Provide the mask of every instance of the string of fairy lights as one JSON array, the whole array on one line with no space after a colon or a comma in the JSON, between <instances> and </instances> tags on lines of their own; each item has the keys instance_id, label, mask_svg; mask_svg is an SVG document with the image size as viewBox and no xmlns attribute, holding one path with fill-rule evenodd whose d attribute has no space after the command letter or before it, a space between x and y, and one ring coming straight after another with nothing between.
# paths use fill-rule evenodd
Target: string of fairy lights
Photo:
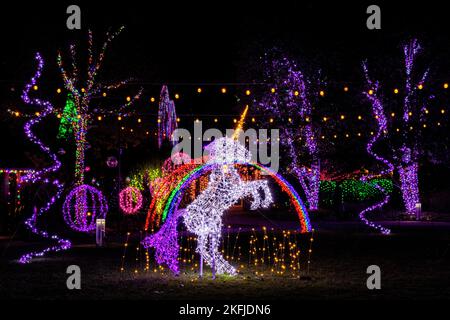
<instances>
[{"instance_id":1,"label":"string of fairy lights","mask_svg":"<svg viewBox=\"0 0 450 320\"><path fill-rule=\"evenodd\" d=\"M99 122L106 121L116 121L117 125L121 132L129 134L141 134L158 136L158 132L155 123L157 116L158 118L156 106L158 99L153 96L147 99L151 104L155 104L155 109L151 112L141 112L134 110L127 114L113 114L106 112L92 113L90 120ZM327 139L352 138L367 137L374 134L374 131L360 130L354 130L345 132L336 128L330 130L331 124L343 124L349 121L355 121L355 123L364 123L372 120L372 116L366 116L349 112L341 112L337 114L323 114L319 116L307 117L303 120L307 123L312 122L327 125L327 132L323 134L318 135L318 139ZM179 111L175 122L179 123L184 119L190 122L194 121L198 122L201 121L209 124L226 125L237 124L238 120L238 116L233 114L212 114L214 113L195 115ZM441 108L429 109L425 110L425 116L434 116L434 118L422 124L420 129L424 129L443 126L446 120L447 110L446 106ZM286 121L283 119L276 119L272 117L252 115L249 122L255 125L262 124L271 126L275 126L281 121ZM225 95L230 92L229 87L220 87L220 90L210 88L196 87L195 92L199 95L204 94L207 90ZM16 118L39 116L39 111L32 114L21 112L13 108L9 108L7 113ZM254 93L249 89L244 89L243 94L250 97ZM182 99L181 93L175 93L173 96L174 101ZM58 119L62 119L62 110L56 110L55 114ZM324 98L327 94L325 90L320 90L317 95ZM401 90L397 88L393 88L392 93L396 95L401 94ZM446 82L441 85L442 90L447 90L450 84ZM401 116L392 111L389 115L392 119ZM403 129L394 127L393 132L401 134ZM405 129L411 131L418 129L411 125ZM345 92L350 92L349 86L344 86L342 90ZM127 95L123 100L130 102L133 98ZM423 84L419 84L417 90L424 90L425 88ZM63 90L59 88L55 90L57 94L62 94ZM371 89L366 92L371 96L375 92ZM288 118L287 122L293 122L299 119ZM276 93L276 88L270 88L270 93ZM40 89L36 84L32 89L36 91ZM101 96L106 97L108 93L104 92ZM293 94L298 95L299 91L294 91ZM142 97L140 101L146 101ZM411 111L409 116L413 115Z\"/></svg>"},{"instance_id":2,"label":"string of fairy lights","mask_svg":"<svg viewBox=\"0 0 450 320\"><path fill-rule=\"evenodd\" d=\"M296 230L290 230L271 228L264 226L256 228L247 228L239 227L235 229L229 225L224 228L224 236L221 245L220 252L225 258L236 266L237 273L246 276L253 276L262 278L266 276L274 276L299 278L310 274L314 238L315 234L314 230L306 235ZM169 274L169 269L150 257L149 249L143 247L141 243L131 237L131 233L127 232L123 246L119 269L121 273L130 272L134 274L151 273L165 275ZM197 237L188 233L180 235L178 261L183 271L193 275L190 281L198 281L196 274L200 264L199 256L196 251L197 243Z\"/></svg>"}]
</instances>

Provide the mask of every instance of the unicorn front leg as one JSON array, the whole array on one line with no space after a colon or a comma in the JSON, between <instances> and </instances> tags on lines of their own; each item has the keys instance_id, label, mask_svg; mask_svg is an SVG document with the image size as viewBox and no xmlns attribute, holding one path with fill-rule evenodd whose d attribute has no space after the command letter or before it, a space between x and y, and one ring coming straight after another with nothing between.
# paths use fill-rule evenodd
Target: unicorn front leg
<instances>
[{"instance_id":1,"label":"unicorn front leg","mask_svg":"<svg viewBox=\"0 0 450 320\"><path fill-rule=\"evenodd\" d=\"M255 210L261 207L266 208L270 205L273 201L269 187L267 181L263 180L258 180L256 181L247 182L243 189L248 191L246 195L251 195L253 199L251 206L251 210ZM261 200L260 188L262 190L265 198Z\"/></svg>"}]
</instances>

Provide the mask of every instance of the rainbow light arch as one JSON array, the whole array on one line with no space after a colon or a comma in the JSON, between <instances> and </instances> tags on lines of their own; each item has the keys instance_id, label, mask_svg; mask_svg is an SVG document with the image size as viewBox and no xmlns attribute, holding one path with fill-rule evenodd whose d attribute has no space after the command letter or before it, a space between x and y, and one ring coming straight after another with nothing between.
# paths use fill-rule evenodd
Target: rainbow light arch
<instances>
[{"instance_id":1,"label":"rainbow light arch","mask_svg":"<svg viewBox=\"0 0 450 320\"><path fill-rule=\"evenodd\" d=\"M273 178L278 185L289 195L292 204L297 212L299 219L302 233L311 232L312 228L306 208L295 190L283 177L264 166L256 163L233 163L235 164L248 165L254 167L259 170L266 173ZM175 211L182 199L180 196L186 187L189 186L192 181L197 179L210 170L217 164L204 164L197 167L184 176L177 186L174 188L169 196L162 215L162 221L164 221Z\"/></svg>"}]
</instances>

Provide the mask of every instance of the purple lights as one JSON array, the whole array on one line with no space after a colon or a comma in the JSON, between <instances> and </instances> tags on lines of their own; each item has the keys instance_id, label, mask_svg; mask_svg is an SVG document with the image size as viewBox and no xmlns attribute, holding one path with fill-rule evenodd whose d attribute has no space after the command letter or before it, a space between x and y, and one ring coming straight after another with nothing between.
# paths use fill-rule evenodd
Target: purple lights
<instances>
[{"instance_id":1,"label":"purple lights","mask_svg":"<svg viewBox=\"0 0 450 320\"><path fill-rule=\"evenodd\" d=\"M57 199L62 195L63 184L56 180L51 181L44 177L49 173L56 172L61 167L61 163L58 159L55 153L51 152L50 148L43 144L43 142L33 133L32 128L44 118L53 112L53 106L50 102L37 99L31 99L28 95L31 88L35 85L41 74L44 64L43 58L37 52L35 57L38 62L38 67L34 76L31 80L25 87L22 96L23 101L27 104L42 106L44 108L42 112L37 114L37 116L28 121L25 125L24 130L29 140L38 146L40 150L47 154L51 159L53 163L51 166L38 170L32 171L23 176L21 181L25 183L33 183L42 182L54 186L57 190L56 194L44 206L39 209L29 218L24 223L33 233L42 237L57 241L57 244L40 251L31 252L24 255L19 259L19 263L29 263L35 257L40 257L49 252L54 252L69 249L71 246L71 241L60 238L59 236L50 234L46 231L40 230L37 226L38 218L48 211Z\"/></svg>"},{"instance_id":2,"label":"purple lights","mask_svg":"<svg viewBox=\"0 0 450 320\"><path fill-rule=\"evenodd\" d=\"M96 226L96 219L105 219L108 209L106 200L101 191L91 186L86 185L82 185L74 188L67 196L63 205L63 213L65 222L73 229L80 232L89 232L95 230Z\"/></svg>"},{"instance_id":3,"label":"purple lights","mask_svg":"<svg viewBox=\"0 0 450 320\"><path fill-rule=\"evenodd\" d=\"M389 167L389 173L397 169L399 176L401 193L406 212L411 215L416 212L416 207L420 202L420 198L418 178L419 158L423 151L421 143L421 132L414 131L426 126L424 116L428 111L426 106L428 102L434 96L430 94L420 94L423 89L429 73L427 68L423 73L416 74L415 65L417 57L421 50L421 47L415 38L403 46L405 73L405 79L404 96L400 107L402 116L400 123L396 123L396 127L397 137L392 137L389 125L395 122L389 123L385 114L385 105L391 105L394 103L385 103L380 97L377 92L379 86L378 82L372 82L369 78L366 64L362 64L367 82L371 90L365 93L372 106L372 110L377 120L379 132L378 133L390 139L389 144L391 148L391 158L395 166L385 159L373 154L377 160L381 161ZM371 150L373 144L379 136L375 136L369 143L368 150Z\"/></svg>"},{"instance_id":4,"label":"purple lights","mask_svg":"<svg viewBox=\"0 0 450 320\"><path fill-rule=\"evenodd\" d=\"M260 109L268 113L276 116L283 124L280 129L280 142L287 149L290 162L290 168L301 185L306 197L310 210L317 210L319 203L320 171L320 162L317 141L317 134L312 122L312 117L313 103L317 93L313 84L315 82L320 86L320 81L315 81L317 79L308 79L302 72L294 62L285 57L266 62L267 67L266 72L266 78L272 82L272 89L257 104ZM294 142L299 140L303 141L309 161L309 167L302 165L299 154L302 154L302 147Z\"/></svg>"}]
</instances>

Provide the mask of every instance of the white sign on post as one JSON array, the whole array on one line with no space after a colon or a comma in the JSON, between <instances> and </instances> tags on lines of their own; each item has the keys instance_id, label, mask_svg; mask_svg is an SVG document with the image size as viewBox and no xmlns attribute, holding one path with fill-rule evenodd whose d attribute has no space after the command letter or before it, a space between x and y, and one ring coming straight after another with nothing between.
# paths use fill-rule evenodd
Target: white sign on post
<instances>
[{"instance_id":1,"label":"white sign on post","mask_svg":"<svg viewBox=\"0 0 450 320\"><path fill-rule=\"evenodd\" d=\"M105 219L96 219L96 242L97 246L103 246L103 240L105 233L105 226L106 224Z\"/></svg>"}]
</instances>

